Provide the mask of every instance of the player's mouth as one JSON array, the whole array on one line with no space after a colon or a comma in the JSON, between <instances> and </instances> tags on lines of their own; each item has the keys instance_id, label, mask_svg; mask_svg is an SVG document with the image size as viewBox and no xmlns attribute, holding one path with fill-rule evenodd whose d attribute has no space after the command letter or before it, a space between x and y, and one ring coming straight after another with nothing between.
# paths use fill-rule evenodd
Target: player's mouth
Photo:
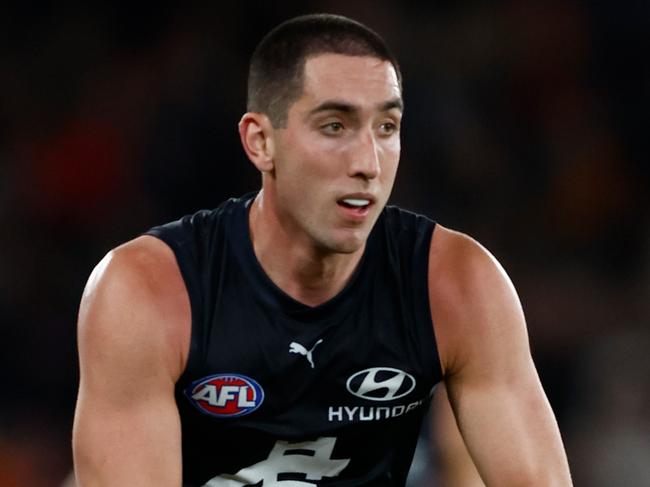
<instances>
[{"instance_id":1,"label":"player's mouth","mask_svg":"<svg viewBox=\"0 0 650 487\"><path fill-rule=\"evenodd\" d=\"M361 221L369 214L371 206L374 204L374 197L366 194L355 194L353 195L347 195L344 197L337 200L338 205L346 217L354 220Z\"/></svg>"}]
</instances>

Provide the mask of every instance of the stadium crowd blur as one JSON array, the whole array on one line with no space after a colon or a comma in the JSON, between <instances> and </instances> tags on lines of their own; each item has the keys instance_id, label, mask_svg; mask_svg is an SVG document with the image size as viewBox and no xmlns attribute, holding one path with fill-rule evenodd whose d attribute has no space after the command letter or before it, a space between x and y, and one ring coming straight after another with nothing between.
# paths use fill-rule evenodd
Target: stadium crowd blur
<instances>
[{"instance_id":1,"label":"stadium crowd blur","mask_svg":"<svg viewBox=\"0 0 650 487\"><path fill-rule=\"evenodd\" d=\"M5 39L0 50L0 486L58 486L71 468L70 436L78 376L75 336L76 314L83 286L95 263L112 247L152 226L258 188L259 178L241 149L235 126L244 110L247 61L262 33L289 16L316 11L340 13L359 19L382 33L402 63L406 106L401 167L391 201L474 236L494 253L513 278L526 312L534 357L562 430L576 486L636 486L650 483L650 155L648 134L650 106L650 4L646 2L580 2L515 0L490 2L434 2L428 7L416 2L230 2L203 9L118 6L95 8L2 8L0 27ZM435 485L435 457L415 464L419 485Z\"/></svg>"}]
</instances>

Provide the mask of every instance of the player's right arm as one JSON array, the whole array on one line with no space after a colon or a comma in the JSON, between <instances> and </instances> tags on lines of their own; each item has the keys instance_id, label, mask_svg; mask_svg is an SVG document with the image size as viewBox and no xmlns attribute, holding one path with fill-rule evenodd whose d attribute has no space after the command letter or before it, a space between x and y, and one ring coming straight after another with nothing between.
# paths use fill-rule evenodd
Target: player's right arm
<instances>
[{"instance_id":1,"label":"player's right arm","mask_svg":"<svg viewBox=\"0 0 650 487\"><path fill-rule=\"evenodd\" d=\"M181 485L181 436L179 415L174 398L174 385L184 368L189 347L190 327L190 306L186 290L171 249L159 240L149 236L136 239L112 251L100 262L91 275L83 295L79 313L78 334L80 369L80 384L73 431L73 446L76 477L79 487L108 486L142 486L177 487Z\"/></svg>"}]
</instances>

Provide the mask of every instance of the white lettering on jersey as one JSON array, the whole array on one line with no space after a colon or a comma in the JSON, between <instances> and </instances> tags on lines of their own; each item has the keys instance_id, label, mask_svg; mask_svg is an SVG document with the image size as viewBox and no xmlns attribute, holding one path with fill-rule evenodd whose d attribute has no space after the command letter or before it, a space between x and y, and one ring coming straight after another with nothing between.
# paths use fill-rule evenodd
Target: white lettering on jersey
<instances>
[{"instance_id":1,"label":"white lettering on jersey","mask_svg":"<svg viewBox=\"0 0 650 487\"><path fill-rule=\"evenodd\" d=\"M252 407L256 405L256 401L247 399L249 386L241 386L238 395L238 407L243 408L248 407Z\"/></svg>"},{"instance_id":2,"label":"white lettering on jersey","mask_svg":"<svg viewBox=\"0 0 650 487\"><path fill-rule=\"evenodd\" d=\"M335 408L330 406L329 408L328 421L332 422L336 416L338 419L338 421L343 421L343 408L341 407Z\"/></svg>"},{"instance_id":3,"label":"white lettering on jersey","mask_svg":"<svg viewBox=\"0 0 650 487\"><path fill-rule=\"evenodd\" d=\"M191 396L193 399L199 401L199 400L206 401L211 405L216 405L218 398L217 399L218 394L216 386L210 384L205 386L200 390Z\"/></svg>"},{"instance_id":4,"label":"white lettering on jersey","mask_svg":"<svg viewBox=\"0 0 650 487\"><path fill-rule=\"evenodd\" d=\"M425 398L412 402L406 405L398 405L390 407L374 407L363 406L359 407L337 406L330 406L328 412L328 422L340 422L347 421L351 422L358 421L368 421L393 418L411 412L424 404Z\"/></svg>"},{"instance_id":5,"label":"white lettering on jersey","mask_svg":"<svg viewBox=\"0 0 650 487\"><path fill-rule=\"evenodd\" d=\"M228 401L235 399L235 392L239 391L239 386L221 385L219 392L219 396L216 405L220 407L224 407Z\"/></svg>"},{"instance_id":6,"label":"white lettering on jersey","mask_svg":"<svg viewBox=\"0 0 650 487\"><path fill-rule=\"evenodd\" d=\"M219 390L215 385L209 384L204 386L201 390L192 395L192 399L199 401L205 401L214 406L224 407L228 401L235 399L237 396L238 407L252 407L256 405L255 401L248 400L247 393L249 386L238 386L222 385Z\"/></svg>"},{"instance_id":7,"label":"white lettering on jersey","mask_svg":"<svg viewBox=\"0 0 650 487\"><path fill-rule=\"evenodd\" d=\"M262 480L262 487L278 486L283 487L313 487L317 485L308 481L317 481L325 477L335 477L349 464L350 459L330 459L336 441L335 437L323 437L313 441L294 443L283 441L277 441L267 459L251 466L241 469L235 475L223 474L215 477L206 483L203 487L240 487L246 485L258 484ZM278 474L289 473L305 474L306 481L288 480L278 480Z\"/></svg>"},{"instance_id":8,"label":"white lettering on jersey","mask_svg":"<svg viewBox=\"0 0 650 487\"><path fill-rule=\"evenodd\" d=\"M345 407L345 410L348 416L348 418L351 422L353 419L354 415L359 408L360 407L352 407L354 408Z\"/></svg>"}]
</instances>

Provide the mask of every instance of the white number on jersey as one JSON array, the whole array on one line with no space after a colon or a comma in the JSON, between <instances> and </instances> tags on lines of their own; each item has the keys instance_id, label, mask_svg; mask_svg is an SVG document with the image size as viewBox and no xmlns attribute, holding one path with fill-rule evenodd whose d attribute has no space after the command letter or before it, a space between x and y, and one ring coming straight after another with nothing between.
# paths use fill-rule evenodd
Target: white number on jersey
<instances>
[{"instance_id":1,"label":"white number on jersey","mask_svg":"<svg viewBox=\"0 0 650 487\"><path fill-rule=\"evenodd\" d=\"M325 477L335 477L350 463L349 459L330 459L337 438L331 437L322 437L315 441L294 443L283 441L277 441L267 459L251 466L242 469L233 475L225 474L215 477L206 483L203 487L241 487L245 485L251 485L263 481L262 487L278 486L283 487L312 487L316 485L307 481L317 481ZM306 474L306 481L289 480L283 481L278 481L278 474L285 473Z\"/></svg>"}]
</instances>

